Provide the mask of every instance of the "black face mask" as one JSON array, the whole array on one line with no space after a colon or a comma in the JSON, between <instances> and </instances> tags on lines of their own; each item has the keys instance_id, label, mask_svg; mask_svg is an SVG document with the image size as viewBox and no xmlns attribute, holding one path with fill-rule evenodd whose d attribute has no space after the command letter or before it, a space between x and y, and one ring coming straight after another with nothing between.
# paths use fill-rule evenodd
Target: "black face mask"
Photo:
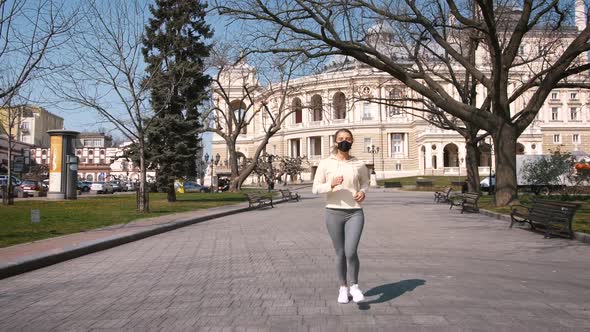
<instances>
[{"instance_id":1,"label":"black face mask","mask_svg":"<svg viewBox=\"0 0 590 332\"><path fill-rule=\"evenodd\" d=\"M343 152L347 152L351 149L352 145L353 144L345 140L343 141L338 142L338 149Z\"/></svg>"}]
</instances>

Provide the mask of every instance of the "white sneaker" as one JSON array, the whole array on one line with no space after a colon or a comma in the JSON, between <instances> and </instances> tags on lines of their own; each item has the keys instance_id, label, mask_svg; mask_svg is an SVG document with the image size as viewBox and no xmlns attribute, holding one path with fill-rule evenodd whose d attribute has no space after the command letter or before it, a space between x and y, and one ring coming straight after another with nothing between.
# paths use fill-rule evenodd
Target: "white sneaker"
<instances>
[{"instance_id":1,"label":"white sneaker","mask_svg":"<svg viewBox=\"0 0 590 332\"><path fill-rule=\"evenodd\" d=\"M357 303L364 300L364 296L362 292L358 287L358 284L353 284L350 288L350 294L352 295L353 299L354 302Z\"/></svg>"},{"instance_id":2,"label":"white sneaker","mask_svg":"<svg viewBox=\"0 0 590 332\"><path fill-rule=\"evenodd\" d=\"M341 286L339 290L338 303L345 304L349 302L348 293L348 288L344 286Z\"/></svg>"}]
</instances>

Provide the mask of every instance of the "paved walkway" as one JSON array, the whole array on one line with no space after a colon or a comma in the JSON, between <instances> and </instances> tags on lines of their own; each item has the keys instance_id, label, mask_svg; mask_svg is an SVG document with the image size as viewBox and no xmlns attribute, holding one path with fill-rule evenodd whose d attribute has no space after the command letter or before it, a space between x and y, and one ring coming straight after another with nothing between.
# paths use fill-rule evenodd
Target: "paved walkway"
<instances>
[{"instance_id":1,"label":"paved walkway","mask_svg":"<svg viewBox=\"0 0 590 332\"><path fill-rule=\"evenodd\" d=\"M367 296L365 303L340 305L336 301L338 286L335 280L334 253L323 222L322 200L305 193L302 202L281 204L273 209L246 212L189 226L0 281L0 330L146 330L282 330L490 331L590 331L590 246L579 242L560 239L543 239L542 235L508 227L506 222L481 215L462 215L444 205L432 204L432 193L377 192L370 195L365 208L367 222L360 247L361 285Z\"/></svg>"}]
</instances>

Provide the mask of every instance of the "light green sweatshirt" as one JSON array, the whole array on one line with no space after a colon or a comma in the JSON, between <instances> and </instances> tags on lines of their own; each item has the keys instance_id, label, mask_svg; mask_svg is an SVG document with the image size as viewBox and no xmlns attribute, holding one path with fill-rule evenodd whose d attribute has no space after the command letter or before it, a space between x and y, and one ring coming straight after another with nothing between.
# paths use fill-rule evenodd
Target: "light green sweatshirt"
<instances>
[{"instance_id":1,"label":"light green sweatshirt","mask_svg":"<svg viewBox=\"0 0 590 332\"><path fill-rule=\"evenodd\" d=\"M367 192L370 180L368 168L360 161L353 157L347 160L338 160L334 154L328 158L321 160L316 171L312 191L315 194L327 193L326 197L327 203L326 208L345 209L354 209L361 208L361 205L352 198L359 191ZM335 177L343 175L343 180L342 184L331 188L332 181Z\"/></svg>"}]
</instances>

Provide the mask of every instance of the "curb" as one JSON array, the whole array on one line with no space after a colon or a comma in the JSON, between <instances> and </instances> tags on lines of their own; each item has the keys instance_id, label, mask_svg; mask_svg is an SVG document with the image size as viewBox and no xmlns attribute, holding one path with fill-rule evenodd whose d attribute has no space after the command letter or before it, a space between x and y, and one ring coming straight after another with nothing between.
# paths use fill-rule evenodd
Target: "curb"
<instances>
[{"instance_id":1,"label":"curb","mask_svg":"<svg viewBox=\"0 0 590 332\"><path fill-rule=\"evenodd\" d=\"M480 213L493 218L509 222L511 221L511 219L509 215L502 214L488 210L480 209ZM590 234L588 234L580 232L574 232L574 240L587 244L590 244Z\"/></svg>"},{"instance_id":2,"label":"curb","mask_svg":"<svg viewBox=\"0 0 590 332\"><path fill-rule=\"evenodd\" d=\"M187 219L169 223L146 230L126 235L114 236L107 238L85 242L71 248L65 248L63 252L51 254L43 254L35 256L30 256L22 260L15 263L0 266L0 280L20 274L52 265L89 254L101 251L125 244L170 231L209 220L219 218L252 210L248 207L244 207L228 211L221 212L199 217ZM278 200L272 204L284 203L284 200Z\"/></svg>"}]
</instances>

